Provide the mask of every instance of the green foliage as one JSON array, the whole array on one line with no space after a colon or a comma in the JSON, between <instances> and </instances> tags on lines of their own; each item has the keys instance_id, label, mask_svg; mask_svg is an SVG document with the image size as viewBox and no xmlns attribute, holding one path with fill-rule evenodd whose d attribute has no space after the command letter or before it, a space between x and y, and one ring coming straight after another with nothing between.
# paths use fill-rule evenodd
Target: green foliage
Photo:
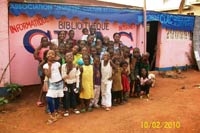
<instances>
[{"instance_id":1,"label":"green foliage","mask_svg":"<svg viewBox=\"0 0 200 133\"><path fill-rule=\"evenodd\" d=\"M0 106L1 106L8 103L8 100L4 97L0 97Z\"/></svg>"},{"instance_id":2,"label":"green foliage","mask_svg":"<svg viewBox=\"0 0 200 133\"><path fill-rule=\"evenodd\" d=\"M6 82L5 87L7 90L8 94L7 98L9 99L7 100L13 100L17 98L15 97L17 97L21 94L22 90L21 88L22 86L18 84L14 83L7 83Z\"/></svg>"}]
</instances>

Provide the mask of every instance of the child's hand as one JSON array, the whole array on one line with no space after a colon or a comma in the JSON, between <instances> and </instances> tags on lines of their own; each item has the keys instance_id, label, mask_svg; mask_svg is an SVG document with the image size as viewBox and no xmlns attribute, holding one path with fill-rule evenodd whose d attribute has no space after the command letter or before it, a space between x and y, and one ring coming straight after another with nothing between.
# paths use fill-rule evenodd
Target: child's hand
<instances>
[{"instance_id":1,"label":"child's hand","mask_svg":"<svg viewBox=\"0 0 200 133\"><path fill-rule=\"evenodd\" d=\"M74 88L74 93L78 94L79 90L78 88Z\"/></svg>"},{"instance_id":2,"label":"child's hand","mask_svg":"<svg viewBox=\"0 0 200 133\"><path fill-rule=\"evenodd\" d=\"M52 66L52 62L48 61L48 66L51 67Z\"/></svg>"}]
</instances>

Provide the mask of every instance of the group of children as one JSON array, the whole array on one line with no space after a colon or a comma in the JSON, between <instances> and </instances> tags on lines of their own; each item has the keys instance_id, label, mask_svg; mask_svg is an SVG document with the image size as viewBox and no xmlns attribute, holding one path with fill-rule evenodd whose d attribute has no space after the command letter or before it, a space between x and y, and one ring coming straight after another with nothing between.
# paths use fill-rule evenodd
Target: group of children
<instances>
[{"instance_id":1,"label":"group of children","mask_svg":"<svg viewBox=\"0 0 200 133\"><path fill-rule=\"evenodd\" d=\"M87 40L74 40L74 31L70 30L68 33L69 38L66 40L67 32L61 30L58 34L58 38L49 41L47 37L42 37L40 46L34 51L34 56L39 62L38 71L43 85L41 90L39 99L37 103L38 106L42 106L46 101L50 116L47 122L49 124L57 120L61 115L59 107L61 103L64 111L62 114L64 116L69 116L71 110L76 114L94 110L92 109L101 107L108 111L110 110L112 105L119 105L128 101L128 97L138 97L142 98L145 94L149 98L149 92L152 82L148 76L149 66L148 58L150 54L146 53L141 55L139 48L134 48L132 53L130 53L130 48L124 45L120 40L120 33L113 33L113 41L111 41L109 37L105 36L103 37L98 35L94 26L92 25L89 30L91 32L83 35L83 38ZM85 32L86 29L82 30Z\"/></svg>"}]
</instances>

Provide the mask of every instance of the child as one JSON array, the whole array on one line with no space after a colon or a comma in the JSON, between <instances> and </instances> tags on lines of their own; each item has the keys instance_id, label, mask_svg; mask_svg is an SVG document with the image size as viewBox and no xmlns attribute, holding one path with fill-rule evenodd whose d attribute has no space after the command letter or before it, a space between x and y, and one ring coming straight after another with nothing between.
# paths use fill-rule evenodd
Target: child
<instances>
[{"instance_id":1,"label":"child","mask_svg":"<svg viewBox=\"0 0 200 133\"><path fill-rule=\"evenodd\" d=\"M66 40L67 44L70 40L72 44L72 47L76 45L77 45L76 42L76 40L74 38L75 34L74 30L69 30L68 35L69 38Z\"/></svg>"},{"instance_id":2,"label":"child","mask_svg":"<svg viewBox=\"0 0 200 133\"><path fill-rule=\"evenodd\" d=\"M65 110L64 116L69 116L69 108L72 107L75 114L79 114L81 112L75 107L77 107L77 103L76 94L78 93L79 89L79 81L80 71L77 66L76 67L73 63L73 54L71 51L70 53L66 53L65 57L66 59L66 63L62 65L62 77L65 83L64 93L63 102L63 106Z\"/></svg>"},{"instance_id":3,"label":"child","mask_svg":"<svg viewBox=\"0 0 200 133\"><path fill-rule=\"evenodd\" d=\"M140 83L141 87L140 98L143 98L144 93L147 97L148 99L149 97L149 92L152 82L150 78L148 76L148 70L147 72L146 68L142 68L141 71Z\"/></svg>"},{"instance_id":4,"label":"child","mask_svg":"<svg viewBox=\"0 0 200 133\"><path fill-rule=\"evenodd\" d=\"M130 89L130 85L128 75L129 75L128 66L128 62L124 61L121 62L122 71L121 76L122 80L123 92L123 100L126 101L128 100L128 93Z\"/></svg>"},{"instance_id":5,"label":"child","mask_svg":"<svg viewBox=\"0 0 200 133\"><path fill-rule=\"evenodd\" d=\"M81 40L83 40L87 41L87 37L89 33L89 30L87 28L83 28L82 30L82 34L83 34L81 38Z\"/></svg>"},{"instance_id":6,"label":"child","mask_svg":"<svg viewBox=\"0 0 200 133\"><path fill-rule=\"evenodd\" d=\"M94 72L93 67L90 63L90 56L88 54L84 54L83 57L84 65L82 65L81 69L80 67L81 73L81 88L80 93L81 103L82 107L81 112L85 112L86 110L88 111L92 111L92 109L93 108L89 107L90 101L93 97L94 99L94 91L93 72L93 70Z\"/></svg>"},{"instance_id":7,"label":"child","mask_svg":"<svg viewBox=\"0 0 200 133\"><path fill-rule=\"evenodd\" d=\"M136 48L133 49L133 56L131 60L130 67L130 72L131 70L130 77L130 97L134 97L134 96L138 97L139 96L140 88L139 79L137 78L140 74L140 68L141 60L140 49L136 47Z\"/></svg>"},{"instance_id":8,"label":"child","mask_svg":"<svg viewBox=\"0 0 200 133\"><path fill-rule=\"evenodd\" d=\"M78 63L77 63L80 58L82 58L82 54L78 53L80 52L80 48L79 45L75 45L75 47L74 45L72 49L73 57L74 57L73 64L78 65Z\"/></svg>"},{"instance_id":9,"label":"child","mask_svg":"<svg viewBox=\"0 0 200 133\"><path fill-rule=\"evenodd\" d=\"M58 33L58 37L56 39L52 39L51 42L53 44L57 46L63 45L60 43L66 43L66 42L65 38L66 40L67 31L61 30L63 31L59 31Z\"/></svg>"},{"instance_id":10,"label":"child","mask_svg":"<svg viewBox=\"0 0 200 133\"><path fill-rule=\"evenodd\" d=\"M59 59L57 60L59 61L61 65L65 63L65 59L66 49L66 45L60 45L59 47L58 45L58 49L57 53L56 53ZM61 44L62 44L62 43L61 42Z\"/></svg>"},{"instance_id":11,"label":"child","mask_svg":"<svg viewBox=\"0 0 200 133\"><path fill-rule=\"evenodd\" d=\"M42 80L42 85L40 93L37 104L39 107L43 107L45 102L46 102L45 97L46 94L48 89L48 79L45 75L44 77L45 77L43 81ZM47 49L46 51L45 51L43 56L44 56L42 61L41 61L39 65L40 65L42 68L44 64L47 63L47 56L46 58L48 51Z\"/></svg>"},{"instance_id":12,"label":"child","mask_svg":"<svg viewBox=\"0 0 200 133\"><path fill-rule=\"evenodd\" d=\"M148 52L147 52L143 54L142 53L141 62L140 68L141 66L141 68L145 68L147 71L148 72L150 70L149 57L150 56Z\"/></svg>"},{"instance_id":13,"label":"child","mask_svg":"<svg viewBox=\"0 0 200 133\"><path fill-rule=\"evenodd\" d=\"M114 46L114 50L120 50L120 54L121 53L121 49L123 45L123 44L120 40L121 36L119 32L118 34L117 32L113 34Z\"/></svg>"},{"instance_id":14,"label":"child","mask_svg":"<svg viewBox=\"0 0 200 133\"><path fill-rule=\"evenodd\" d=\"M102 46L103 44L102 50L103 52L107 51L109 44L110 38L108 36L104 36L103 39Z\"/></svg>"},{"instance_id":15,"label":"child","mask_svg":"<svg viewBox=\"0 0 200 133\"><path fill-rule=\"evenodd\" d=\"M64 96L63 89L63 83L62 78L60 72L60 63L54 61L56 55L55 51L51 50L49 50L47 54L47 62L43 67L45 75L46 76L48 77L49 81L49 87L46 95L47 101L48 106L50 111L50 117L47 122L47 124L50 124L56 121L59 116L57 112L59 107L59 98Z\"/></svg>"},{"instance_id":16,"label":"child","mask_svg":"<svg viewBox=\"0 0 200 133\"><path fill-rule=\"evenodd\" d=\"M122 80L121 75L122 69L121 69L119 60L115 59L113 61L114 65L115 63L116 68L114 69L113 70L113 76L112 81L113 79L112 90L112 101L113 105L121 104L123 103L122 98L122 91L123 89L122 84Z\"/></svg>"},{"instance_id":17,"label":"child","mask_svg":"<svg viewBox=\"0 0 200 133\"><path fill-rule=\"evenodd\" d=\"M94 99L91 100L90 106L94 106L95 108L99 108L98 102L99 102L100 91L101 85L100 87L101 83L101 79L100 64L100 57L96 55L97 56L92 57L94 58L94 65L93 63L94 69Z\"/></svg>"},{"instance_id":18,"label":"child","mask_svg":"<svg viewBox=\"0 0 200 133\"><path fill-rule=\"evenodd\" d=\"M101 80L101 93L102 97L101 102L102 106L107 110L105 111L109 111L111 107L112 103L111 104L112 99L111 101L111 96L112 80L112 68L113 66L110 59L110 54L107 52L105 52L103 56L103 59L101 61L101 77L102 75Z\"/></svg>"},{"instance_id":19,"label":"child","mask_svg":"<svg viewBox=\"0 0 200 133\"><path fill-rule=\"evenodd\" d=\"M40 76L41 82L41 86L43 86L44 78L43 66L45 63L45 59L43 58L46 58L45 51L49 50L49 42L47 37L42 37L41 40L40 45L39 47L35 49L34 53L34 57L37 61L38 60L39 63L38 68L38 75ZM43 99L42 96L43 98L43 93L42 89L41 89L38 101L37 102L37 106L42 107L44 106L44 101L41 99ZM46 53L47 55L47 52Z\"/></svg>"}]
</instances>

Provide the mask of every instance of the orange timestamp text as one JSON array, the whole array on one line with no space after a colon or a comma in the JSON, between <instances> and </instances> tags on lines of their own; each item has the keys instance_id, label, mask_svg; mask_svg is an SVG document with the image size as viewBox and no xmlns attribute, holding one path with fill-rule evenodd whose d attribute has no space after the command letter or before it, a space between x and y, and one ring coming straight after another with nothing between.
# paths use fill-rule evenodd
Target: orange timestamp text
<instances>
[{"instance_id":1,"label":"orange timestamp text","mask_svg":"<svg viewBox=\"0 0 200 133\"><path fill-rule=\"evenodd\" d=\"M162 129L160 128L165 129L177 129L181 127L181 123L178 121L162 121L164 122L158 121L142 121L141 124L141 128L148 129Z\"/></svg>"}]
</instances>

